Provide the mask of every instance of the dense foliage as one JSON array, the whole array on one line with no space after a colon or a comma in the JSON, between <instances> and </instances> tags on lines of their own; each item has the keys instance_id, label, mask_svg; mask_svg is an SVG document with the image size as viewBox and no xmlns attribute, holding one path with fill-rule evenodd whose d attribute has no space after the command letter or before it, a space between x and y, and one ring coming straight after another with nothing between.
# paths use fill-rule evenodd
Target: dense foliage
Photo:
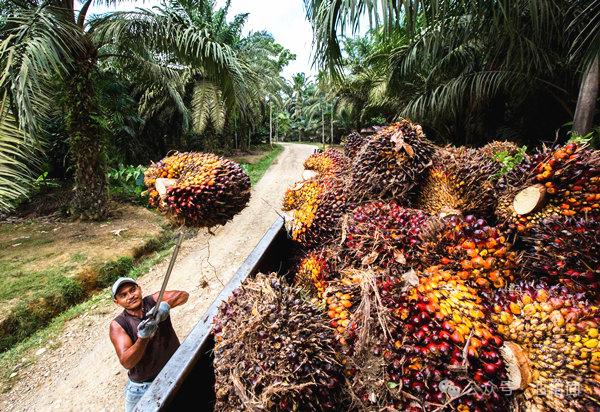
<instances>
[{"instance_id":1,"label":"dense foliage","mask_svg":"<svg viewBox=\"0 0 600 412\"><path fill-rule=\"evenodd\" d=\"M10 210L28 194L43 161L51 175L74 180L74 195L70 210L74 217L97 219L105 216L107 209L106 167L124 164L148 164L150 159L162 157L168 150L205 149L220 152L248 146L263 139L268 130L269 104L278 104L287 85L281 75L282 70L295 56L281 45L267 32L241 33L248 15L228 16L230 1L218 9L215 0L167 0L154 8L87 16L92 0L82 3L80 9L72 3L55 0L48 2L13 2L2 7L0 25L0 181L0 211Z\"/></svg>"},{"instance_id":2,"label":"dense foliage","mask_svg":"<svg viewBox=\"0 0 600 412\"><path fill-rule=\"evenodd\" d=\"M600 15L600 4L597 0L548 2L533 0L512 1L496 0L474 1L436 0L425 1L365 0L351 2L344 0L306 0L307 14L313 26L317 58L321 65L330 69L338 79L338 95L357 121L374 111L385 115L389 121L397 117L407 117L427 125L429 134L433 139L460 144L480 144L499 137L531 143L552 138L557 130L573 119L581 79L600 51L600 31L594 23ZM367 20L372 22L373 30L362 38L347 40L342 35L357 32Z\"/></svg>"}]
</instances>

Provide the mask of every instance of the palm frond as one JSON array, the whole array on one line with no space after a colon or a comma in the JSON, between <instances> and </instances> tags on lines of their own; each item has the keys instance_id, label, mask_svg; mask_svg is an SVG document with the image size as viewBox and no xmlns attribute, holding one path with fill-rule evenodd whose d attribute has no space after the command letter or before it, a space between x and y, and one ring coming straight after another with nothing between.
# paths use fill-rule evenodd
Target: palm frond
<instances>
[{"instance_id":1,"label":"palm frond","mask_svg":"<svg viewBox=\"0 0 600 412\"><path fill-rule=\"evenodd\" d=\"M13 210L18 201L24 199L29 193L35 180L35 176L32 170L36 166L36 161L39 157L38 146L31 141L20 127L15 117L9 110L8 97L6 92L0 102L0 212L7 212Z\"/></svg>"},{"instance_id":2,"label":"palm frond","mask_svg":"<svg viewBox=\"0 0 600 412\"><path fill-rule=\"evenodd\" d=\"M0 88L9 92L19 125L30 137L34 138L43 131L44 115L53 104L55 80L64 77L69 71L73 55L83 49L80 29L62 17L51 6L41 6L34 9L22 9L8 18L2 32L0 44Z\"/></svg>"},{"instance_id":3,"label":"palm frond","mask_svg":"<svg viewBox=\"0 0 600 412\"><path fill-rule=\"evenodd\" d=\"M191 107L191 115L193 128L196 133L201 134L211 125L219 133L224 129L226 118L226 111L222 96L221 90L213 83L209 81L203 80L194 84Z\"/></svg>"},{"instance_id":4,"label":"palm frond","mask_svg":"<svg viewBox=\"0 0 600 412\"><path fill-rule=\"evenodd\" d=\"M583 61L582 68L586 68L600 53L600 0L585 0L583 1L573 2L572 11L575 16L568 28L575 36L570 51L570 56L572 60L579 60Z\"/></svg>"}]
</instances>

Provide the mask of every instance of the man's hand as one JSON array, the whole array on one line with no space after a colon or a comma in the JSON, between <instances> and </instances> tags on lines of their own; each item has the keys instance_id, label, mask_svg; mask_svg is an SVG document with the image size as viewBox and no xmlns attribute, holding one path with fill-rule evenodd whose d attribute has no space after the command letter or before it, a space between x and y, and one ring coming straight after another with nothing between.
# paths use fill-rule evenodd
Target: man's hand
<instances>
[{"instance_id":1,"label":"man's hand","mask_svg":"<svg viewBox=\"0 0 600 412\"><path fill-rule=\"evenodd\" d=\"M147 314L147 318L156 320L157 324L163 321L169 316L170 308L169 304L167 302L163 301L159 304L158 309L158 311L156 306L151 309Z\"/></svg>"},{"instance_id":2,"label":"man's hand","mask_svg":"<svg viewBox=\"0 0 600 412\"><path fill-rule=\"evenodd\" d=\"M152 337L156 332L158 328L158 322L153 318L149 318L140 322L137 328L137 334L139 338L144 339L148 339Z\"/></svg>"}]
</instances>

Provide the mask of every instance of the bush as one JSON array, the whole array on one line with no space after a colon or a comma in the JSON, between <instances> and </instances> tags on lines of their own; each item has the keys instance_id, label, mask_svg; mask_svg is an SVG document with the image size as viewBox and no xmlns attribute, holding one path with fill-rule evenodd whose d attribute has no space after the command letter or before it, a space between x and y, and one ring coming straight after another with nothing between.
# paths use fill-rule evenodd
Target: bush
<instances>
[{"instance_id":1,"label":"bush","mask_svg":"<svg viewBox=\"0 0 600 412\"><path fill-rule=\"evenodd\" d=\"M141 195L145 188L144 183L144 173L146 169L145 167L140 165L136 166L125 166L121 165L117 168L110 169L107 174L110 194L121 200L140 204L147 205L147 197Z\"/></svg>"},{"instance_id":2,"label":"bush","mask_svg":"<svg viewBox=\"0 0 600 412\"><path fill-rule=\"evenodd\" d=\"M110 286L116 279L122 276L126 276L131 269L133 268L134 264L132 257L121 257L114 261L109 262L104 265L98 270L97 285L101 288Z\"/></svg>"}]
</instances>

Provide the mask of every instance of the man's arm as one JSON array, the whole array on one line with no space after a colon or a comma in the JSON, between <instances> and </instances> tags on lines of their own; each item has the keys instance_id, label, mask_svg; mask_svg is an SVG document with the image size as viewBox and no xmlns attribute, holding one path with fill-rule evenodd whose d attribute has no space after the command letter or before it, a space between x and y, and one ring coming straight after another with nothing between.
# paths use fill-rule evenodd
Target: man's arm
<instances>
[{"instance_id":1,"label":"man's arm","mask_svg":"<svg viewBox=\"0 0 600 412\"><path fill-rule=\"evenodd\" d=\"M163 295L163 301L169 304L170 308L173 308L180 305L186 303L189 297L188 293L184 291L165 291ZM152 298L156 301L160 292L157 292L152 295Z\"/></svg>"},{"instance_id":2,"label":"man's arm","mask_svg":"<svg viewBox=\"0 0 600 412\"><path fill-rule=\"evenodd\" d=\"M115 349L120 362L125 369L131 369L140 361L144 353L150 338L138 338L134 344L125 330L114 320L110 323L110 330L109 335Z\"/></svg>"}]
</instances>

